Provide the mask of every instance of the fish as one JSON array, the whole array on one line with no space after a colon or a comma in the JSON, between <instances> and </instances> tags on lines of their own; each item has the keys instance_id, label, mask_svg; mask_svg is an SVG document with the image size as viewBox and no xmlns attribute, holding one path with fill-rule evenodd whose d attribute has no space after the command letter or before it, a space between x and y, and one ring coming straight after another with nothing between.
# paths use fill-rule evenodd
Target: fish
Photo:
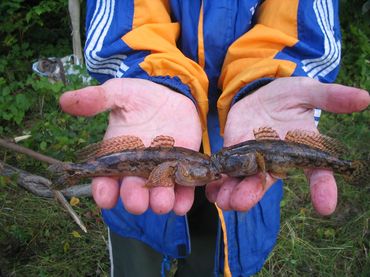
<instances>
[{"instance_id":1,"label":"fish","mask_svg":"<svg viewBox=\"0 0 370 277\"><path fill-rule=\"evenodd\" d=\"M221 175L217 171L211 164L210 156L190 149L174 146L174 141L172 137L162 135L155 138L152 142L150 147L145 147L140 138L133 136L123 136L104 141L101 143L91 145L78 152L81 156L81 162L63 162L55 164L49 167L50 171L60 176L55 183L62 185L62 184L73 185L81 179L102 176L118 177L119 178L126 176L139 176L147 179L145 186L149 188L159 186L173 186L177 184L185 186L201 186L212 181L220 179Z\"/></svg>"},{"instance_id":2,"label":"fish","mask_svg":"<svg viewBox=\"0 0 370 277\"><path fill-rule=\"evenodd\" d=\"M224 148L210 156L190 149L174 146L174 138L162 135L153 139L150 147L145 147L140 138L133 136L121 136L90 145L78 152L81 162L63 162L52 165L48 170L60 176L55 183L72 185L84 178L104 176L118 177L131 176L139 176L147 179L145 186L149 188L160 186L173 186L177 184L185 186L202 186L217 180L224 175L241 178L257 174L262 175L262 183L266 184L266 173L276 178L283 179L287 177L287 172L293 168L308 169L316 168L329 169L343 176L349 184L356 185L367 184L370 179L369 160L347 160L342 157L347 151L346 147L338 141L330 137L309 131L297 130L288 131L284 139L280 139L278 133L270 127L262 127L253 131L255 139L246 141Z\"/></svg>"},{"instance_id":3,"label":"fish","mask_svg":"<svg viewBox=\"0 0 370 277\"><path fill-rule=\"evenodd\" d=\"M313 132L301 130L293 130L288 132L283 141L272 127L263 127L253 131L256 139L246 141L223 149L211 157L212 162L218 171L232 177L245 177L260 173L265 177L266 173L271 174L274 178L283 179L287 177L287 172L293 168L306 169L318 168L323 169L329 169L338 174L343 176L347 183L354 185L359 185L368 184L370 179L369 160L348 160L340 157L347 152L346 147L336 140L332 138Z\"/></svg>"}]
</instances>

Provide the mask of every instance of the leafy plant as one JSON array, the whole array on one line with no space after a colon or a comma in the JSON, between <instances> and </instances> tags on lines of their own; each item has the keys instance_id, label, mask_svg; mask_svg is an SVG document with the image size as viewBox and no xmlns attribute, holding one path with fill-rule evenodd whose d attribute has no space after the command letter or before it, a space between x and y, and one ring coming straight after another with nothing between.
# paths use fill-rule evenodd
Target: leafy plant
<instances>
[{"instance_id":1,"label":"leafy plant","mask_svg":"<svg viewBox=\"0 0 370 277\"><path fill-rule=\"evenodd\" d=\"M0 124L2 120L7 121L13 122L19 125L22 121L24 117L26 112L29 110L32 105L32 99L20 90L24 87L22 83L18 82L19 83L14 83L10 85L6 85L4 78L0 78L0 89L2 93L0 95L0 111L1 109L0 118Z\"/></svg>"}]
</instances>

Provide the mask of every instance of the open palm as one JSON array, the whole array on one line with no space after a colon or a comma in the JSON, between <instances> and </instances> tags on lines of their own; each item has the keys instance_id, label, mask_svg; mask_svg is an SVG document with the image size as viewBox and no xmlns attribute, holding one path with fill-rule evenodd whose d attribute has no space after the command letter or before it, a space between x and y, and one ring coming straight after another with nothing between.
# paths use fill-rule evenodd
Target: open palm
<instances>
[{"instance_id":1,"label":"open palm","mask_svg":"<svg viewBox=\"0 0 370 277\"><path fill-rule=\"evenodd\" d=\"M165 135L172 136L175 140L175 145L198 150L201 142L201 128L199 118L195 106L190 99L166 87L146 80L124 78L126 79L112 79L100 86L90 87L79 90L67 92L61 96L60 103L62 108L65 112L78 116L92 116L105 111L110 110L109 123L105 135L105 139L123 135L133 135L141 138L145 145L149 146L152 139L158 135ZM115 178L99 177L93 179L92 184L93 197L98 205L103 208L112 208L116 203L120 194L126 209L131 213L140 214L144 212L150 207L157 213L166 213L173 209L177 214L184 214L191 208L194 197L194 188L178 186L174 188L162 187L157 187L150 189L144 187L145 180L138 177L124 177L120 185Z\"/></svg>"},{"instance_id":2,"label":"open palm","mask_svg":"<svg viewBox=\"0 0 370 277\"><path fill-rule=\"evenodd\" d=\"M359 89L333 84L323 84L312 79L294 77L296 78L280 78L263 87L236 103L229 112L224 133L224 143L227 147L248 140L254 139L253 130L262 127L271 127L276 130L282 139L289 130L300 129L318 132L314 120L314 107L337 113L349 113L365 109L369 104L370 98L367 92ZM259 175L254 175L241 180L234 178L227 178L220 182L216 182L207 186L207 195L211 202L215 202L224 210L232 209L240 211L246 211L253 207L263 196L268 189L276 180L269 175L267 177L267 185L263 186ZM331 214L335 209L337 201L337 189L333 173L328 170L312 169L305 172L310 184L312 203L319 213L325 215Z\"/></svg>"}]
</instances>

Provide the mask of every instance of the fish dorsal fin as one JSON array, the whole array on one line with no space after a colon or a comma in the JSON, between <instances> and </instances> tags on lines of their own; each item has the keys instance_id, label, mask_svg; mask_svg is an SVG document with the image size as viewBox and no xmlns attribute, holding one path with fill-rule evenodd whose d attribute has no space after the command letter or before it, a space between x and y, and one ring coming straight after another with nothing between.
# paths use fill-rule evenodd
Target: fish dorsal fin
<instances>
[{"instance_id":1,"label":"fish dorsal fin","mask_svg":"<svg viewBox=\"0 0 370 277\"><path fill-rule=\"evenodd\" d=\"M293 131L288 131L285 137L285 141L288 141L307 145L314 148L321 150L335 156L340 156L347 153L347 148L342 143L335 139L312 131L300 130L291 130Z\"/></svg>"},{"instance_id":2,"label":"fish dorsal fin","mask_svg":"<svg viewBox=\"0 0 370 277\"><path fill-rule=\"evenodd\" d=\"M275 130L270 127L261 127L257 129L253 129L255 140L280 140L280 138L278 134Z\"/></svg>"},{"instance_id":3,"label":"fish dorsal fin","mask_svg":"<svg viewBox=\"0 0 370 277\"><path fill-rule=\"evenodd\" d=\"M78 157L80 162L83 161L92 160L96 158L104 156L109 154L116 153L126 150L145 148L144 144L140 138L135 136L127 135L115 137L97 143L91 144L87 146L81 150L76 153Z\"/></svg>"},{"instance_id":4,"label":"fish dorsal fin","mask_svg":"<svg viewBox=\"0 0 370 277\"><path fill-rule=\"evenodd\" d=\"M158 135L160 136L156 136L152 141L150 147L173 147L175 142L174 138L170 136L162 135Z\"/></svg>"}]
</instances>

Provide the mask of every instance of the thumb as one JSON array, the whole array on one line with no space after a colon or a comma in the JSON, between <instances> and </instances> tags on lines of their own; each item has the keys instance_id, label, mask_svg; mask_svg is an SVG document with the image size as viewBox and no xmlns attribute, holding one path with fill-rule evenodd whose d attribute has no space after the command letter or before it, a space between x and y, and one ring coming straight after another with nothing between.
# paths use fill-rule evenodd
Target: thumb
<instances>
[{"instance_id":1,"label":"thumb","mask_svg":"<svg viewBox=\"0 0 370 277\"><path fill-rule=\"evenodd\" d=\"M164 93L172 92L172 90L162 85L157 84L147 80L126 78L114 78L99 86L92 86L77 90L65 92L60 99L60 103L62 110L73 115L80 116L93 116L99 113L117 108L132 107L139 105L153 106L151 103L158 103L158 95L164 95ZM135 94L136 99L140 99L140 101L132 102L132 95ZM162 102L167 98L161 97ZM149 90L152 93L148 93Z\"/></svg>"},{"instance_id":2,"label":"thumb","mask_svg":"<svg viewBox=\"0 0 370 277\"><path fill-rule=\"evenodd\" d=\"M92 116L107 110L111 108L109 103L108 98L103 87L101 86L92 86L81 89L72 91L65 92L61 97L59 101L61 107L63 111L73 115L80 116Z\"/></svg>"},{"instance_id":3,"label":"thumb","mask_svg":"<svg viewBox=\"0 0 370 277\"><path fill-rule=\"evenodd\" d=\"M305 85L308 85L300 90L303 92L302 96L306 98L306 100L311 108L319 108L325 110L329 112L338 113L349 113L362 111L368 107L370 103L370 98L369 93L365 90L357 88L342 85L338 84L324 84L314 80L305 80Z\"/></svg>"}]
</instances>

